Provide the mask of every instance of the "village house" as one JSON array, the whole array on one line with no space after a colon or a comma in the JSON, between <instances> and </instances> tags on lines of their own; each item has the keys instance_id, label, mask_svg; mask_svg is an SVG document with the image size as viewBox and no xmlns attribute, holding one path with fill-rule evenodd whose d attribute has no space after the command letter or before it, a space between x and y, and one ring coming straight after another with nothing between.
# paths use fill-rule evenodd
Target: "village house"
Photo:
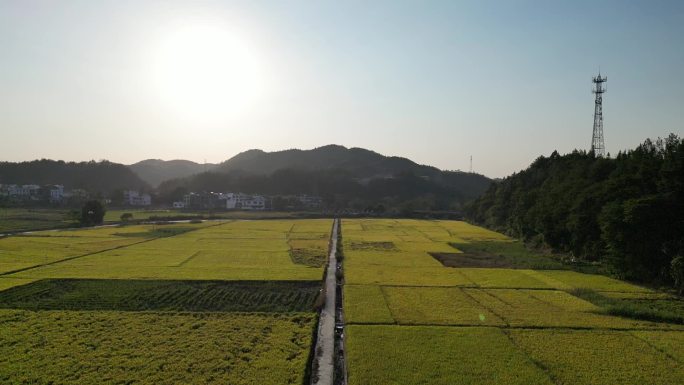
<instances>
[{"instance_id":1,"label":"village house","mask_svg":"<svg viewBox=\"0 0 684 385\"><path fill-rule=\"evenodd\" d=\"M123 194L124 196L124 204L132 206L151 206L151 195L144 193L140 193L134 190L125 190Z\"/></svg>"}]
</instances>

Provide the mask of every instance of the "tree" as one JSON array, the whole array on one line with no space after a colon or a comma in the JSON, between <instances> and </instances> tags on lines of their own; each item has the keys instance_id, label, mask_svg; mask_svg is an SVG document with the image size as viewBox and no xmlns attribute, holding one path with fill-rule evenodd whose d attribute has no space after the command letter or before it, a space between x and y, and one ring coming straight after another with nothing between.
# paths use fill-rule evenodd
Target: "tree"
<instances>
[{"instance_id":1,"label":"tree","mask_svg":"<svg viewBox=\"0 0 684 385\"><path fill-rule=\"evenodd\" d=\"M87 226L92 226L104 223L102 222L106 211L100 201L95 200L91 200L86 202L83 206L81 210L81 216L80 221L82 225Z\"/></svg>"},{"instance_id":2,"label":"tree","mask_svg":"<svg viewBox=\"0 0 684 385\"><path fill-rule=\"evenodd\" d=\"M619 153L615 158L596 157L592 154L577 150L563 156L555 152L549 157L540 157L526 169L491 185L488 191L465 208L466 215L472 221L543 246L548 246L557 251L570 253L577 259L602 262L623 278L660 285L673 283L682 290L684 279L681 257L684 253L684 141L674 134L665 139L648 140L633 150Z\"/></svg>"},{"instance_id":3,"label":"tree","mask_svg":"<svg viewBox=\"0 0 684 385\"><path fill-rule=\"evenodd\" d=\"M133 219L133 214L131 213L124 213L120 216L120 220L123 222L127 222Z\"/></svg>"},{"instance_id":4,"label":"tree","mask_svg":"<svg viewBox=\"0 0 684 385\"><path fill-rule=\"evenodd\" d=\"M674 258L671 263L671 274L674 280L675 286L678 291L680 295L684 294L684 256L681 255Z\"/></svg>"}]
</instances>

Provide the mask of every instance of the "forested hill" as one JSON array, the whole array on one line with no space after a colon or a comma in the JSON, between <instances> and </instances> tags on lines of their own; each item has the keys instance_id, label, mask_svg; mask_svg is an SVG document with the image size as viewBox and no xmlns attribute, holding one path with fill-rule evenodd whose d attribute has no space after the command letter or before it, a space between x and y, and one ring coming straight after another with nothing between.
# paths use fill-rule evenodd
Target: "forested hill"
<instances>
[{"instance_id":1,"label":"forested hill","mask_svg":"<svg viewBox=\"0 0 684 385\"><path fill-rule=\"evenodd\" d=\"M150 184L156 186L160 183L166 180L185 177L213 169L218 165L214 164L202 164L186 160L174 160L166 161L158 159L147 159L128 166L132 170L141 178Z\"/></svg>"},{"instance_id":2,"label":"forested hill","mask_svg":"<svg viewBox=\"0 0 684 385\"><path fill-rule=\"evenodd\" d=\"M243 152L229 159L218 166L217 170L222 172L239 170L251 174L268 175L280 169L293 169L310 171L332 169L343 170L358 178L366 178L382 176L391 176L403 172L411 172L418 175L429 176L438 175L441 171L435 167L420 165L406 158L390 156L385 156L369 150L360 148L348 148L337 145L329 145L307 150L294 149L272 152L265 152L261 150L251 150Z\"/></svg>"},{"instance_id":3,"label":"forested hill","mask_svg":"<svg viewBox=\"0 0 684 385\"><path fill-rule=\"evenodd\" d=\"M468 206L467 215L473 221L527 240L545 244L559 251L569 252L580 259L605 261L625 278L647 282L665 284L677 281L680 288L684 287L684 140L672 135L665 140L648 140L634 150L619 154L614 158L601 158L589 153L576 151L562 156L555 152L549 157L539 157L529 168L492 185L485 194Z\"/></svg>"},{"instance_id":4,"label":"forested hill","mask_svg":"<svg viewBox=\"0 0 684 385\"><path fill-rule=\"evenodd\" d=\"M149 185L141 179L125 165L104 161L97 162L93 161L87 162L67 162L43 159L25 162L0 162L0 184L36 184L40 185L51 184L61 184L70 189L81 188L91 192L109 193L115 190L128 189L148 189Z\"/></svg>"},{"instance_id":5,"label":"forested hill","mask_svg":"<svg viewBox=\"0 0 684 385\"><path fill-rule=\"evenodd\" d=\"M405 158L389 157L364 149L331 145L309 150L289 150L269 153L258 150L251 150L240 154L219 165L214 171L164 182L159 187L160 194L174 200L187 191L239 191L278 195L283 194L309 194L323 196L330 206L363 209L369 207L393 208L404 212L414 210L451 210L460 208L463 203L480 195L488 188L492 180L482 175L462 172L442 171L434 167L419 165Z\"/></svg>"},{"instance_id":6,"label":"forested hill","mask_svg":"<svg viewBox=\"0 0 684 385\"><path fill-rule=\"evenodd\" d=\"M254 175L268 176L279 170L292 170L312 174L323 174L327 171L339 173L362 184L366 184L372 181L377 184L379 180L387 180L411 176L423 179L427 183L416 183L423 185L432 184L456 191L465 197L472 198L481 195L490 184L491 180L483 175L454 171L443 171L433 166L421 165L406 158L394 156L387 156L362 148L348 148L338 145L329 145L307 150L294 149L274 152L266 152L259 150L250 150L239 154L217 166L216 171L221 172L236 172Z\"/></svg>"}]
</instances>

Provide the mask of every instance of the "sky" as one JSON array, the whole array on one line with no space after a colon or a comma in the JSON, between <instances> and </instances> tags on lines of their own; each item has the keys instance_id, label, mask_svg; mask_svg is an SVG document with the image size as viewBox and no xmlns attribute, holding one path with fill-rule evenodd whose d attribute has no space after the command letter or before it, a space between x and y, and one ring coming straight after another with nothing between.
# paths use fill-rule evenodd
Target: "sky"
<instances>
[{"instance_id":1,"label":"sky","mask_svg":"<svg viewBox=\"0 0 684 385\"><path fill-rule=\"evenodd\" d=\"M330 144L365 148L450 170L468 170L471 155L474 171L492 177L504 177L527 167L538 156L590 147L594 106L591 79L600 71L609 78L603 103L606 150L611 153L635 147L645 139L684 133L684 2L678 1L284 1L0 1L0 161L20 161L44 158L79 161L104 159L127 164L150 158L219 162L251 148L273 151L293 148L308 149Z\"/></svg>"}]
</instances>

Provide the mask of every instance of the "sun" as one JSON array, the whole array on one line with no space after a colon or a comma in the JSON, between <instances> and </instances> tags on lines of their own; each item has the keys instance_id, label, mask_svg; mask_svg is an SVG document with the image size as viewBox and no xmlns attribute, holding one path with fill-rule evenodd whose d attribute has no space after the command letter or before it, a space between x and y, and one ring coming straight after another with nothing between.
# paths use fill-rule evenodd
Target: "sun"
<instances>
[{"instance_id":1,"label":"sun","mask_svg":"<svg viewBox=\"0 0 684 385\"><path fill-rule=\"evenodd\" d=\"M151 77L155 94L174 113L194 122L217 122L240 113L253 104L263 91L263 80L260 69L260 63L252 46L233 31L220 25L197 24L178 27L163 36L153 53L153 61Z\"/></svg>"}]
</instances>

